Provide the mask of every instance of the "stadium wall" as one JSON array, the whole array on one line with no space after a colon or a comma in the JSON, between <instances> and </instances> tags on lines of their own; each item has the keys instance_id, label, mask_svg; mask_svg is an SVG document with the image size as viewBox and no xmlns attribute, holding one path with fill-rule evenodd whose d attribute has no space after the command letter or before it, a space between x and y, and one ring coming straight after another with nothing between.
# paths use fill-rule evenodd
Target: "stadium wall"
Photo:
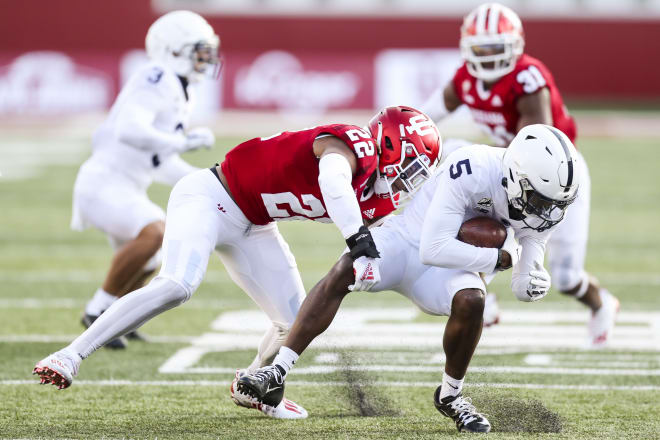
<instances>
[{"instance_id":1,"label":"stadium wall","mask_svg":"<svg viewBox=\"0 0 660 440\"><path fill-rule=\"evenodd\" d=\"M399 96L421 96L444 80L459 61L457 50L460 17L365 17L209 16L209 20L220 35L226 62L221 82L214 92L217 107L270 109L286 107L330 109L335 108L373 108ZM0 2L0 113L29 111L34 108L85 109L103 108L110 104L121 83L122 66L129 51L141 48L147 28L158 15L149 0L116 0L111 2L24 0L20 2ZM567 99L588 99L660 101L660 27L657 20L585 18L542 19L523 17L526 32L527 52L543 60L552 70ZM73 94L72 102L57 103ZM83 91L75 91L75 85L84 84Z\"/></svg>"}]
</instances>

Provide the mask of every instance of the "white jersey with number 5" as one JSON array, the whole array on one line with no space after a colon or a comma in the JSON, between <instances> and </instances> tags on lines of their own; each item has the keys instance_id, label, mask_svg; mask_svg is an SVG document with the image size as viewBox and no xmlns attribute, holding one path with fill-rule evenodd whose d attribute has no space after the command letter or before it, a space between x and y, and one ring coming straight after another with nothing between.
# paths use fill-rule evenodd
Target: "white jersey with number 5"
<instances>
[{"instance_id":1,"label":"white jersey with number 5","mask_svg":"<svg viewBox=\"0 0 660 440\"><path fill-rule=\"evenodd\" d=\"M479 248L459 241L456 237L462 223L477 216L488 216L514 228L516 238L523 248L521 259L513 270L512 291L525 293L529 280L529 271L535 269L535 264L543 266L545 243L553 228L540 233L525 226L524 222L512 220L509 216L508 200L502 184L503 177L501 163L505 149L481 145L473 145L458 150L450 155L432 178L424 186L405 209L402 215L392 218L389 223L396 226L405 238L419 248L422 261L435 266L487 273L493 273L497 259L497 249Z\"/></svg>"}]
</instances>

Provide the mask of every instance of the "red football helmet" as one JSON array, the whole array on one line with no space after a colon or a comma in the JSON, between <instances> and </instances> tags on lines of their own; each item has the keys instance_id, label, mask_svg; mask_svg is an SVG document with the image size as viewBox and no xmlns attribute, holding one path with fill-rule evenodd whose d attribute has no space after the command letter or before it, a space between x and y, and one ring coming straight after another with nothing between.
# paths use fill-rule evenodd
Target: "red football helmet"
<instances>
[{"instance_id":1,"label":"red football helmet","mask_svg":"<svg viewBox=\"0 0 660 440\"><path fill-rule=\"evenodd\" d=\"M440 156L442 147L440 134L433 121L423 113L413 108L404 106L386 107L372 118L368 125L368 129L377 142L379 158L378 169L379 175L375 185L376 192L382 196L389 195L396 209L402 201L412 196L430 176L437 163ZM404 192L395 197L392 185L399 178L405 188Z\"/></svg>"},{"instance_id":2,"label":"red football helmet","mask_svg":"<svg viewBox=\"0 0 660 440\"><path fill-rule=\"evenodd\" d=\"M466 62L469 73L473 76L484 81L495 81L513 70L518 59L522 55L524 46L524 35L521 21L517 14L509 8L498 3L486 3L479 6L467 15L464 20L461 29L460 49L462 56Z\"/></svg>"}]
</instances>

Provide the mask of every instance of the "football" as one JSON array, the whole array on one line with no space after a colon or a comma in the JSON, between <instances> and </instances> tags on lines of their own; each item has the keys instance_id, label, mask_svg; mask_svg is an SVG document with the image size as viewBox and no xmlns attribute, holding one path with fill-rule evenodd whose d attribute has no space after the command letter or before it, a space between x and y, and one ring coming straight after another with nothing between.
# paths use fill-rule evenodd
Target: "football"
<instances>
[{"instance_id":1,"label":"football","mask_svg":"<svg viewBox=\"0 0 660 440\"><path fill-rule=\"evenodd\" d=\"M473 218L463 223L459 230L457 238L461 241L478 247L493 248L500 248L503 244L507 235L505 226L498 221L492 218L483 216Z\"/></svg>"}]
</instances>

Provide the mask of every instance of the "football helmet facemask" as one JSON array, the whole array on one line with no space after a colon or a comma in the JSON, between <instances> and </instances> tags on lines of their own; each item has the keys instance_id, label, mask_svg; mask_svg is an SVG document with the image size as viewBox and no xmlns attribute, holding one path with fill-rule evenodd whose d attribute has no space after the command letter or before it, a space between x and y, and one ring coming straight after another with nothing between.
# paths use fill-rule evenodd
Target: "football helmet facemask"
<instances>
[{"instance_id":1,"label":"football helmet facemask","mask_svg":"<svg viewBox=\"0 0 660 440\"><path fill-rule=\"evenodd\" d=\"M410 198L430 176L441 154L442 147L440 134L433 121L423 113L410 107L399 106L385 108L370 120L367 128L377 142L379 160L377 170L378 175L374 187L376 193L382 197L389 197L396 209L403 201ZM399 192L393 185L399 179L405 189Z\"/></svg>"},{"instance_id":2,"label":"football helmet facemask","mask_svg":"<svg viewBox=\"0 0 660 440\"><path fill-rule=\"evenodd\" d=\"M147 53L150 58L162 63L173 70L176 74L194 82L199 80L205 75L216 78L222 66L218 57L219 39L212 28L202 16L189 11L181 10L167 13L155 21L148 30L145 43Z\"/></svg>"},{"instance_id":3,"label":"football helmet facemask","mask_svg":"<svg viewBox=\"0 0 660 440\"><path fill-rule=\"evenodd\" d=\"M578 163L580 159L574 146L565 134L553 127L541 124L533 124L521 129L505 152L502 161L503 185L506 189L511 219L521 221L528 227L540 232L550 228L562 220L568 207L576 198L580 181L580 167Z\"/></svg>"},{"instance_id":4,"label":"football helmet facemask","mask_svg":"<svg viewBox=\"0 0 660 440\"><path fill-rule=\"evenodd\" d=\"M517 14L509 8L498 3L485 3L473 10L465 17L461 29L460 49L469 73L476 78L489 82L495 81L513 70L518 59L522 55L524 47L524 35L521 22Z\"/></svg>"}]
</instances>

